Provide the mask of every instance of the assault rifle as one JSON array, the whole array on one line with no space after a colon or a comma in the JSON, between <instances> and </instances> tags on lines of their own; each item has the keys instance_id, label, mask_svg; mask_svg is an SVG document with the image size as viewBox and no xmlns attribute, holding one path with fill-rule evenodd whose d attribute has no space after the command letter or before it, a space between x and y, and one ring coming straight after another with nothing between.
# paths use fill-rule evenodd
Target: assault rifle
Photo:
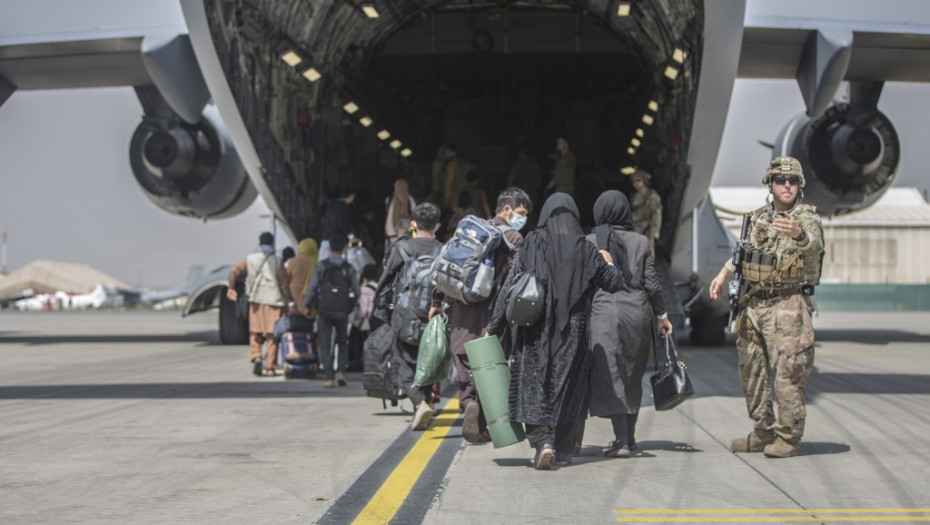
<instances>
[{"instance_id":1,"label":"assault rifle","mask_svg":"<svg viewBox=\"0 0 930 525\"><path fill-rule=\"evenodd\" d=\"M730 334L733 320L739 315L741 308L740 299L744 291L744 285L742 265L745 255L750 219L750 214L745 214L742 221L740 237L738 242L734 250L733 259L735 270L731 276L727 288L727 295L730 306L730 312L727 324L727 330Z\"/></svg>"}]
</instances>

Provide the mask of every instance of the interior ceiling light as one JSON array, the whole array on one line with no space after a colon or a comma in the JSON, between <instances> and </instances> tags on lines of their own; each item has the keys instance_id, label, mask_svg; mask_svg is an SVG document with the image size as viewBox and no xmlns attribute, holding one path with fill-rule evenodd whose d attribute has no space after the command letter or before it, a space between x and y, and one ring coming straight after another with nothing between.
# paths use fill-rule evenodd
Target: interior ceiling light
<instances>
[{"instance_id":1,"label":"interior ceiling light","mask_svg":"<svg viewBox=\"0 0 930 525\"><path fill-rule=\"evenodd\" d=\"M634 155L636 151L636 149L632 147L628 147L627 152L630 155ZM628 168L623 168L623 170L621 170L624 174L628 174L622 171L627 169Z\"/></svg>"},{"instance_id":2,"label":"interior ceiling light","mask_svg":"<svg viewBox=\"0 0 930 525\"><path fill-rule=\"evenodd\" d=\"M665 76L671 80L675 80L677 77L679 73L678 69L670 65L667 67L665 71Z\"/></svg>"},{"instance_id":3,"label":"interior ceiling light","mask_svg":"<svg viewBox=\"0 0 930 525\"><path fill-rule=\"evenodd\" d=\"M654 112L658 111L658 103L654 100L650 100L648 104L648 108L649 110Z\"/></svg>"},{"instance_id":4,"label":"interior ceiling light","mask_svg":"<svg viewBox=\"0 0 930 525\"><path fill-rule=\"evenodd\" d=\"M362 126L367 127L371 126L373 124L373 120L369 117L365 116L360 119L359 118L359 122Z\"/></svg>"},{"instance_id":5,"label":"interior ceiling light","mask_svg":"<svg viewBox=\"0 0 930 525\"><path fill-rule=\"evenodd\" d=\"M399 140L395 139L396 140L391 141L390 146L391 148L396 149L401 148L399 147L403 144Z\"/></svg>"},{"instance_id":6,"label":"interior ceiling light","mask_svg":"<svg viewBox=\"0 0 930 525\"><path fill-rule=\"evenodd\" d=\"M634 137L631 141L632 146L637 147L639 147L641 143L639 139Z\"/></svg>"},{"instance_id":7,"label":"interior ceiling light","mask_svg":"<svg viewBox=\"0 0 930 525\"><path fill-rule=\"evenodd\" d=\"M618 16L629 16L631 9L631 2L625 1L618 2L617 13Z\"/></svg>"},{"instance_id":8,"label":"interior ceiling light","mask_svg":"<svg viewBox=\"0 0 930 525\"><path fill-rule=\"evenodd\" d=\"M379 14L373 3L366 3L361 5L362 10L367 17L373 19L379 17Z\"/></svg>"},{"instance_id":9,"label":"interior ceiling light","mask_svg":"<svg viewBox=\"0 0 930 525\"><path fill-rule=\"evenodd\" d=\"M353 114L359 110L359 106L357 106L354 102L350 101L343 106L343 108L347 113L352 114Z\"/></svg>"},{"instance_id":10,"label":"interior ceiling light","mask_svg":"<svg viewBox=\"0 0 930 525\"><path fill-rule=\"evenodd\" d=\"M631 175L636 172L636 168L632 166L629 166L621 168L620 172L625 175ZM629 150L633 150L633 148L629 148L628 151L629 153Z\"/></svg>"},{"instance_id":11,"label":"interior ceiling light","mask_svg":"<svg viewBox=\"0 0 930 525\"><path fill-rule=\"evenodd\" d=\"M289 49L280 55L281 60L287 64L292 67L296 66L303 61L302 57L293 50Z\"/></svg>"},{"instance_id":12,"label":"interior ceiling light","mask_svg":"<svg viewBox=\"0 0 930 525\"><path fill-rule=\"evenodd\" d=\"M643 119L642 117L642 122L647 125L652 125L654 121L654 117L648 114L644 114Z\"/></svg>"},{"instance_id":13,"label":"interior ceiling light","mask_svg":"<svg viewBox=\"0 0 930 525\"><path fill-rule=\"evenodd\" d=\"M378 132L377 137L382 140L384 140L388 139L391 135L389 131L385 129Z\"/></svg>"},{"instance_id":14,"label":"interior ceiling light","mask_svg":"<svg viewBox=\"0 0 930 525\"><path fill-rule=\"evenodd\" d=\"M312 67L302 73L302 76L312 83L320 79L322 75L314 68Z\"/></svg>"},{"instance_id":15,"label":"interior ceiling light","mask_svg":"<svg viewBox=\"0 0 930 525\"><path fill-rule=\"evenodd\" d=\"M679 48L676 48L673 53L672 57L674 61L680 64L684 61L686 55L685 54L683 50Z\"/></svg>"},{"instance_id":16,"label":"interior ceiling light","mask_svg":"<svg viewBox=\"0 0 930 525\"><path fill-rule=\"evenodd\" d=\"M412 156L412 150L409 149L409 148L405 148L399 153L405 158L410 156L411 154Z\"/></svg>"},{"instance_id":17,"label":"interior ceiling light","mask_svg":"<svg viewBox=\"0 0 930 525\"><path fill-rule=\"evenodd\" d=\"M644 132L642 128L637 128L635 132L636 136L638 137L642 137L644 136Z\"/></svg>"}]
</instances>

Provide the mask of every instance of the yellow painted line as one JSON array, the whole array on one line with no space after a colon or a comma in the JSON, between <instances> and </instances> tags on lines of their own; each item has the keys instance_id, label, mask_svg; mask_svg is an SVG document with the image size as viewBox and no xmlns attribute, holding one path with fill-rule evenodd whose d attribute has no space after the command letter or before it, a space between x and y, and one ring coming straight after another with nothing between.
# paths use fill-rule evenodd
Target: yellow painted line
<instances>
[{"instance_id":1,"label":"yellow painted line","mask_svg":"<svg viewBox=\"0 0 930 525\"><path fill-rule=\"evenodd\" d=\"M353 522L353 525L383 524L390 522L407 497L412 488L459 416L459 402L457 396L453 396L440 410L433 420L431 424L375 494Z\"/></svg>"}]
</instances>

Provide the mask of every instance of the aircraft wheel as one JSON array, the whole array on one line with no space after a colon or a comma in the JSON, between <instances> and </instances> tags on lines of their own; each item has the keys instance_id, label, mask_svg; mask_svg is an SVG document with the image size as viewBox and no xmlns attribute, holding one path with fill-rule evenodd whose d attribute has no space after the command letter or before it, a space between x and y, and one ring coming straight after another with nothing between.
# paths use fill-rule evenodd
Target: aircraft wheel
<instances>
[{"instance_id":1,"label":"aircraft wheel","mask_svg":"<svg viewBox=\"0 0 930 525\"><path fill-rule=\"evenodd\" d=\"M691 317L691 333L690 337L693 344L700 346L723 346L725 343L725 332L727 317L711 316L713 317Z\"/></svg>"},{"instance_id":2,"label":"aircraft wheel","mask_svg":"<svg viewBox=\"0 0 930 525\"><path fill-rule=\"evenodd\" d=\"M248 344L249 340L248 320L240 320L236 314L236 306L235 302L229 300L226 296L226 289L223 288L220 295L219 316L219 327L220 339L223 344L234 345L239 345Z\"/></svg>"}]
</instances>

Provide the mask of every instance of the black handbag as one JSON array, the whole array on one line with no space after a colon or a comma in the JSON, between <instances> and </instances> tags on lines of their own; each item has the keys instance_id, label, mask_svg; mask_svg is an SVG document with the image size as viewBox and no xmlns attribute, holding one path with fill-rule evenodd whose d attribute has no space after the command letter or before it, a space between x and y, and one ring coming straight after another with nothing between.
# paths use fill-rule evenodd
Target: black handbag
<instances>
[{"instance_id":1,"label":"black handbag","mask_svg":"<svg viewBox=\"0 0 930 525\"><path fill-rule=\"evenodd\" d=\"M666 359L663 367L659 367L658 351L656 352L655 363L655 370L650 379L652 385L655 408L658 411L671 410L689 398L694 394L694 388L688 376L686 365L679 359L673 338L670 334L665 334Z\"/></svg>"},{"instance_id":2,"label":"black handbag","mask_svg":"<svg viewBox=\"0 0 930 525\"><path fill-rule=\"evenodd\" d=\"M534 275L528 272L523 272L516 280L514 284L508 292L506 309L505 313L507 321L512 325L527 327L534 326L542 317L544 305L543 291Z\"/></svg>"}]
</instances>

